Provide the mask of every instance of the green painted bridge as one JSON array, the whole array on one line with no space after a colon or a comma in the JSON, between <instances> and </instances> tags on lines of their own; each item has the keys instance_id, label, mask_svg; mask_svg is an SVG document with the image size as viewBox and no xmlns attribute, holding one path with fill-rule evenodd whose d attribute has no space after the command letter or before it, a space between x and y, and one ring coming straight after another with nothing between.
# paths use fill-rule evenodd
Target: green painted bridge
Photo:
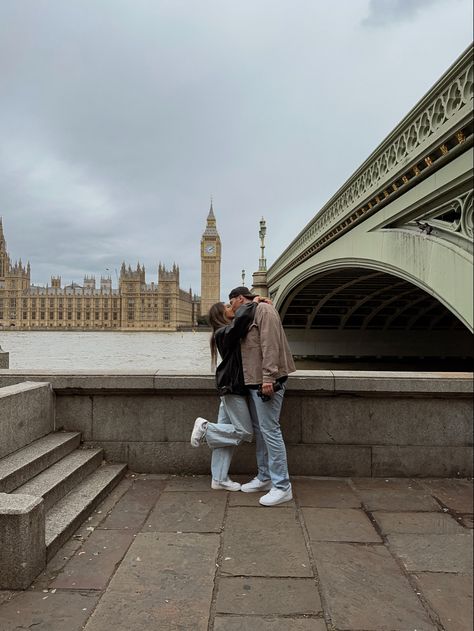
<instances>
[{"instance_id":1,"label":"green painted bridge","mask_svg":"<svg viewBox=\"0 0 474 631\"><path fill-rule=\"evenodd\" d=\"M305 355L334 356L470 356L472 352L473 306L473 70L472 51L470 47L306 226L268 270L266 276L268 291L280 313L294 352Z\"/></svg>"}]
</instances>

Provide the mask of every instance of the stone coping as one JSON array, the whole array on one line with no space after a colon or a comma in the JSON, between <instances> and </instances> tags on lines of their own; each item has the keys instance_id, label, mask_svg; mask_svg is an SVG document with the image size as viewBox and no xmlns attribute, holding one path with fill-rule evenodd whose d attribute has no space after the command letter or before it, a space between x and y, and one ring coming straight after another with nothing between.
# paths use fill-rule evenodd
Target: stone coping
<instances>
[{"instance_id":1,"label":"stone coping","mask_svg":"<svg viewBox=\"0 0 474 631\"><path fill-rule=\"evenodd\" d=\"M373 395L385 394L414 396L430 394L432 396L468 396L473 394L473 373L467 372L450 373L442 372L343 371L300 370L291 375L288 382L288 392L324 395L346 393ZM0 370L0 388L26 381L49 382L57 394L76 392L83 394L90 392L119 391L198 391L203 394L215 393L214 376L210 373L174 371L150 371L112 370L83 371L13 370Z\"/></svg>"}]
</instances>

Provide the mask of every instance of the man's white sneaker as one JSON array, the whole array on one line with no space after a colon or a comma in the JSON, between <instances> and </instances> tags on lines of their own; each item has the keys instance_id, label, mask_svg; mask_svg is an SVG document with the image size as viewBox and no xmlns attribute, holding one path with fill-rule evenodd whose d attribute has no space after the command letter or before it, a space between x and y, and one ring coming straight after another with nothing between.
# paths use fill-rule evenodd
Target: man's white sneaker
<instances>
[{"instance_id":1,"label":"man's white sneaker","mask_svg":"<svg viewBox=\"0 0 474 631\"><path fill-rule=\"evenodd\" d=\"M202 439L205 435L207 428L208 420L198 417L195 421L191 436L190 442L193 447L199 447L200 443Z\"/></svg>"},{"instance_id":2,"label":"man's white sneaker","mask_svg":"<svg viewBox=\"0 0 474 631\"><path fill-rule=\"evenodd\" d=\"M214 490L239 491L241 490L241 485L238 483L233 481L229 478L224 481L220 481L212 480L211 484L211 488Z\"/></svg>"},{"instance_id":3,"label":"man's white sneaker","mask_svg":"<svg viewBox=\"0 0 474 631\"><path fill-rule=\"evenodd\" d=\"M256 477L248 483L242 485L240 490L246 493L258 492L270 490L272 486L271 480L263 481Z\"/></svg>"},{"instance_id":4,"label":"man's white sneaker","mask_svg":"<svg viewBox=\"0 0 474 631\"><path fill-rule=\"evenodd\" d=\"M272 506L280 504L289 501L293 499L291 485L288 490L283 490L275 488L271 488L270 491L259 499L259 503L264 506Z\"/></svg>"}]
</instances>

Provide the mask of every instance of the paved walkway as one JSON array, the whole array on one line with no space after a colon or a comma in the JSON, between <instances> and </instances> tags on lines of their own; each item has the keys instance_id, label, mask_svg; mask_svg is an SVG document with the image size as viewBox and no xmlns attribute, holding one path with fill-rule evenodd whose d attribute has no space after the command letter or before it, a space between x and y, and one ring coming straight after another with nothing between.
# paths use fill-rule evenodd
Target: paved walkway
<instances>
[{"instance_id":1,"label":"paved walkway","mask_svg":"<svg viewBox=\"0 0 474 631\"><path fill-rule=\"evenodd\" d=\"M178 477L129 474L51 561L45 571L27 592L0 592L0 630L33 629L37 631L169 631L173 630L220 631L472 631L472 483L463 480L349 479L294 478L295 501L276 508L260 508L257 495L211 491L209 477Z\"/></svg>"}]
</instances>

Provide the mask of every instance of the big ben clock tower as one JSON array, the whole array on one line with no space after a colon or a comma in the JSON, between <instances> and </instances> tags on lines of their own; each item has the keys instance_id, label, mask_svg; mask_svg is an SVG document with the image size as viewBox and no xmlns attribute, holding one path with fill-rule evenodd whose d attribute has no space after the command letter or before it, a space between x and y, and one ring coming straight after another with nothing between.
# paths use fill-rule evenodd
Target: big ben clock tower
<instances>
[{"instance_id":1,"label":"big ben clock tower","mask_svg":"<svg viewBox=\"0 0 474 631\"><path fill-rule=\"evenodd\" d=\"M206 316L211 306L215 303L220 301L220 277L221 255L221 244L219 235L216 226L216 221L213 209L212 200L207 220L206 228L201 239L201 315Z\"/></svg>"}]
</instances>

